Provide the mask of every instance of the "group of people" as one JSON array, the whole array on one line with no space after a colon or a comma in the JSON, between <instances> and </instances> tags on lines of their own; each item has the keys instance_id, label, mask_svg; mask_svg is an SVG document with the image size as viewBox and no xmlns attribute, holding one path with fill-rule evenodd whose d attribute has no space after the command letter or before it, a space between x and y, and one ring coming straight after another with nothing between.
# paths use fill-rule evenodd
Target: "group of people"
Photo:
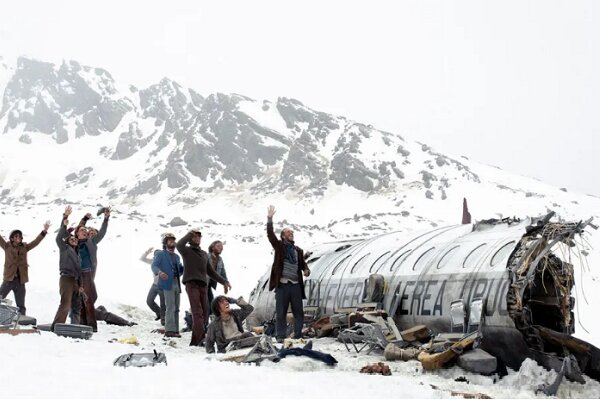
<instances>
[{"instance_id":1,"label":"group of people","mask_svg":"<svg viewBox=\"0 0 600 400\"><path fill-rule=\"evenodd\" d=\"M149 249L141 258L151 264L154 280L147 297L147 303L165 327L165 337L180 337L179 320L180 297L183 283L189 300L192 318L192 333L190 346L206 346L208 352L223 351L230 341L245 338L250 334L242 329L243 320L253 311L253 307L240 298L236 299L224 296L213 297L212 289L221 284L226 295L231 288L222 259L223 243L215 240L208 248L208 253L201 249L202 232L194 228L179 240L172 233L162 234L162 250L155 250L151 262L147 257L154 249ZM105 236L111 212L110 208L103 208L99 214L104 214L104 220L99 230L85 226L93 215L87 213L74 229L68 227L72 208L68 205L64 211L56 239L60 251L59 264L60 277L59 281L60 303L52 324L52 330L57 323L66 323L67 314L71 316L71 323L79 323L90 326L96 331L98 310L94 307L97 297L95 281L98 245ZM269 206L267 214L267 236L274 249L274 256L269 285L269 290L275 290L276 304L276 338L281 342L287 335L287 311L290 304L294 318L294 337L298 338L302 336L304 287L302 278L309 276L310 271L304 259L303 250L295 245L293 230L284 227L279 238L274 234L273 224L274 206ZM22 232L18 230L11 231L8 243L0 236L0 246L5 250L5 260L3 282L0 288L0 297L6 297L12 290L21 314L25 314L25 284L28 280L27 253L41 242L47 234L49 226L48 221L35 240L24 244ZM216 317L208 324L211 311ZM236 304L240 309L233 310L229 304ZM157 295L160 299L160 306L154 302Z\"/></svg>"},{"instance_id":2,"label":"group of people","mask_svg":"<svg viewBox=\"0 0 600 400\"><path fill-rule=\"evenodd\" d=\"M65 208L56 239L60 252L59 266L60 276L59 283L60 303L52 324L52 330L57 323L64 323L69 314L72 323L89 325L97 332L97 318L121 325L130 325L134 324L107 312L104 307L95 308L97 293L95 283L95 277L97 266L97 255L98 245L105 235L107 230L110 213L110 208L103 208L104 219L100 230L90 227L86 227L86 223L93 217L90 213L86 214L75 228L69 228L69 218L73 209L69 206ZM5 253L3 281L0 287L0 297L5 298L12 290L20 315L26 315L25 297L26 293L25 285L29 279L28 270L29 266L27 258L28 252L40 244L47 234L50 224L46 221L40 234L31 243L23 242L23 233L19 230L14 230L10 233L8 243L0 235L0 245Z\"/></svg>"},{"instance_id":3,"label":"group of people","mask_svg":"<svg viewBox=\"0 0 600 400\"><path fill-rule=\"evenodd\" d=\"M86 227L86 223L91 219L92 213L87 213L73 230L69 229L69 217L72 212L71 206L66 206L56 239L56 242L60 252L59 259L59 266L60 274L59 283L60 303L52 324L52 331L57 323L65 323L67 316L71 315L71 323L91 326L94 332L97 332L97 323L95 305L97 298L95 279L97 267L97 255L98 245L106 233L111 212L109 207L103 210L104 219L100 230Z\"/></svg>"},{"instance_id":4,"label":"group of people","mask_svg":"<svg viewBox=\"0 0 600 400\"><path fill-rule=\"evenodd\" d=\"M226 294L231 287L225 273L221 274L217 273L217 268L219 264L224 271L223 262L220 255L223 249L222 242L214 242L210 247L210 254L200 248L202 233L195 228L177 241L175 235L168 233L163 235L162 243L163 249L155 252L151 265L152 271L155 276L147 301L152 310L157 314L157 319L164 319L165 337L180 337L179 328L179 318L180 298L183 283L189 300L192 317L192 336L189 346L199 346L203 344L209 316L209 288L211 288L211 279L223 285ZM157 306L154 300L157 295L161 296L164 307Z\"/></svg>"}]
</instances>

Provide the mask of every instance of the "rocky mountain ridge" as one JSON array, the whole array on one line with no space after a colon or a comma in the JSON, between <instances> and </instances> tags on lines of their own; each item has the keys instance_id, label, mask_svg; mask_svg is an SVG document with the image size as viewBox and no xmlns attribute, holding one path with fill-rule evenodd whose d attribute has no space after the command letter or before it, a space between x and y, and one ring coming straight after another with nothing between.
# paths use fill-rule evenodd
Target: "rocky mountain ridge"
<instances>
[{"instance_id":1,"label":"rocky mountain ridge","mask_svg":"<svg viewBox=\"0 0 600 400\"><path fill-rule=\"evenodd\" d=\"M0 139L4 144L0 150L0 203L14 204L26 201L42 202L76 200L136 206L151 202L180 207L224 201L247 208L271 198L302 203L307 215L322 219L318 210L324 205L340 221L353 219L352 215L394 215L402 219L411 213L431 217L432 224L442 220L450 208L456 216L463 197L474 198L487 214L513 212L518 215L548 209L570 210L575 215L589 205L599 203L597 198L572 194L528 178L515 176L461 157L451 157L435 151L428 146L350 119L314 110L295 99L255 100L242 95L217 93L206 95L166 78L149 87L140 89L116 82L108 71L67 60L59 65L22 57L13 65L0 58ZM504 204L505 211L487 205L489 195ZM24 164L22 153L31 159Z\"/></svg>"}]
</instances>

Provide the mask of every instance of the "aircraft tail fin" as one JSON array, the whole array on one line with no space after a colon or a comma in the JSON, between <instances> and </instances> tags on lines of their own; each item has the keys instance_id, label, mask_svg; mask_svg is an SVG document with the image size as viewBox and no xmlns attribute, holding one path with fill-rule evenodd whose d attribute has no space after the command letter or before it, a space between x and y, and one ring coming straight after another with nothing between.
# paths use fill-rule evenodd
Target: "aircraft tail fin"
<instances>
[{"instance_id":1,"label":"aircraft tail fin","mask_svg":"<svg viewBox=\"0 0 600 400\"><path fill-rule=\"evenodd\" d=\"M467 199L465 198L463 198L463 205L462 220L462 224L470 224L471 222L471 215L469 211L468 210Z\"/></svg>"}]
</instances>

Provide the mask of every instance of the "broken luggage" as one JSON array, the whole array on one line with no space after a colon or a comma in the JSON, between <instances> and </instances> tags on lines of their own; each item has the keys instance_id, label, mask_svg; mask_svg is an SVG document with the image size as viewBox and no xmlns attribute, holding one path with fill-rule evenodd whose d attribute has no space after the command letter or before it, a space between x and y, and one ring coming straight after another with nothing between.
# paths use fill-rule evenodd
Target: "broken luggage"
<instances>
[{"instance_id":1,"label":"broken luggage","mask_svg":"<svg viewBox=\"0 0 600 400\"><path fill-rule=\"evenodd\" d=\"M131 353L122 355L117 358L113 363L115 366L128 367L132 366L136 367L140 367L153 366L159 364L163 364L167 365L166 355L163 353L158 353L155 349L153 353Z\"/></svg>"}]
</instances>

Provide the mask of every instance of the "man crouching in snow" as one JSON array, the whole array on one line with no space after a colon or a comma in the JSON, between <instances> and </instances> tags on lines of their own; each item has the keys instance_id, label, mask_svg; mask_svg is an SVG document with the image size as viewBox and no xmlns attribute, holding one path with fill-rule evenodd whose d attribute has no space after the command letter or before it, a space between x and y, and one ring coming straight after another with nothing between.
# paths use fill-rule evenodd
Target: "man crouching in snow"
<instances>
[{"instance_id":1,"label":"man crouching in snow","mask_svg":"<svg viewBox=\"0 0 600 400\"><path fill-rule=\"evenodd\" d=\"M217 296L212 303L212 310L216 318L210 323L206 337L205 344L207 353L212 353L215 351L214 346L216 342L218 352L224 353L228 344L232 341L254 336L251 332L244 332L242 323L247 317L254 310L253 306L249 304L241 297L236 300L225 296ZM232 310L229 303L238 305L240 309Z\"/></svg>"}]
</instances>

